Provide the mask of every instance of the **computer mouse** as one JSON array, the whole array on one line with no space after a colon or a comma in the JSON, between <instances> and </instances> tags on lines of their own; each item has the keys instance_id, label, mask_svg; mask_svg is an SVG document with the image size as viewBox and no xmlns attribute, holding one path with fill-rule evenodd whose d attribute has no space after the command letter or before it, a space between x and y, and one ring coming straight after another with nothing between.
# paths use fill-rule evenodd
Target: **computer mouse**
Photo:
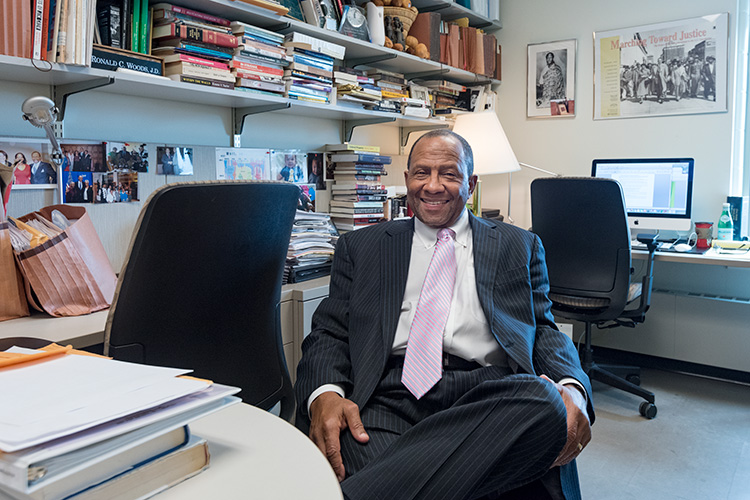
<instances>
[{"instance_id":1,"label":"computer mouse","mask_svg":"<svg viewBox=\"0 0 750 500\"><path fill-rule=\"evenodd\" d=\"M675 245L674 244L673 249L677 252L686 252L691 251L693 247L689 244L685 243L680 243Z\"/></svg>"}]
</instances>

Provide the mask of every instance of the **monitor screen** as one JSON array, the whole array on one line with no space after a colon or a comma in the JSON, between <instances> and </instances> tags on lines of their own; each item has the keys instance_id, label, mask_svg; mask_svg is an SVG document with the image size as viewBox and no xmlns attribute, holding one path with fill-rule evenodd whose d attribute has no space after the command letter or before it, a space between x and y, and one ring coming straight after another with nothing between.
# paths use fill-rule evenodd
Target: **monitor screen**
<instances>
[{"instance_id":1,"label":"monitor screen","mask_svg":"<svg viewBox=\"0 0 750 500\"><path fill-rule=\"evenodd\" d=\"M690 158L663 158L661 159L595 159L592 164L592 176L617 180L622 186L632 235L635 237L638 232L663 231L689 231L691 227L691 214L694 160Z\"/></svg>"}]
</instances>

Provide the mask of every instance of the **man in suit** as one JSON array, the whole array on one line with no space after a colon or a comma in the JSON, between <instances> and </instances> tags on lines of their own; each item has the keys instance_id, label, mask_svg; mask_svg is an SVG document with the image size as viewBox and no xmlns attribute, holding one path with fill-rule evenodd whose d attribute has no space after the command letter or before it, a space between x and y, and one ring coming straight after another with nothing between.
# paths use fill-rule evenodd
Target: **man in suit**
<instances>
[{"instance_id":1,"label":"man in suit","mask_svg":"<svg viewBox=\"0 0 750 500\"><path fill-rule=\"evenodd\" d=\"M416 218L390 222L345 234L339 239L331 274L330 293L315 312L311 334L305 339L297 376L298 424L329 459L347 499L450 499L511 498L581 498L574 459L590 440L590 423L594 420L590 384L571 341L555 328L547 295L549 287L543 249L537 236L512 226L474 217L464 207L476 184L471 148L460 136L443 129L427 133L414 144L405 175L409 204ZM422 306L421 289L430 281L433 251L437 257L436 233L448 227L456 237L447 248L455 249L454 281L446 318L437 328L443 351L437 353L439 380L420 396L406 386L405 361L413 347L411 330Z\"/></svg>"},{"instance_id":2,"label":"man in suit","mask_svg":"<svg viewBox=\"0 0 750 500\"><path fill-rule=\"evenodd\" d=\"M57 181L57 175L52 165L47 162L42 161L42 157L39 151L33 151L31 157L32 157L31 176L31 184L55 184Z\"/></svg>"}]
</instances>

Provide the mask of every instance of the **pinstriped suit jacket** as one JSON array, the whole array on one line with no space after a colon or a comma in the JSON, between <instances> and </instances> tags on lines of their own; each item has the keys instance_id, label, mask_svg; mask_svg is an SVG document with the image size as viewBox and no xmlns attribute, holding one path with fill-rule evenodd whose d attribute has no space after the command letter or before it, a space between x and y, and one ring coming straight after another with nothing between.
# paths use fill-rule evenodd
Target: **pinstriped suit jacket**
<instances>
[{"instance_id":1,"label":"pinstriped suit jacket","mask_svg":"<svg viewBox=\"0 0 750 500\"><path fill-rule=\"evenodd\" d=\"M312 332L303 343L303 356L299 364L295 389L298 405L297 426L304 432L308 431L307 401L311 393L324 384L336 383L344 387L348 398L363 409L376 388L391 352L407 278L414 227L413 220L383 223L367 229L348 233L339 239L331 275L330 294L319 306L313 318ZM590 382L580 365L577 353L571 341L555 327L547 295L549 286L543 248L538 237L526 231L503 223L476 218L470 214L478 296L494 337L507 353L510 366L515 373L544 374L553 380L572 377L581 382L588 394L588 411L590 422L594 421ZM560 486L565 497L581 498L574 462L560 468Z\"/></svg>"},{"instance_id":2,"label":"pinstriped suit jacket","mask_svg":"<svg viewBox=\"0 0 750 500\"><path fill-rule=\"evenodd\" d=\"M339 239L332 269L329 296L318 308L313 318L312 333L305 339L295 390L301 413L297 421L303 429L307 421L306 402L310 394L323 384L335 383L343 386L349 399L363 408L380 380L392 347L406 284L414 227L413 219L381 223L365 230L349 232ZM572 342L555 328L547 294L549 287L543 249L539 238L529 232L504 223L477 218L469 214L473 237L475 271L478 295L493 335L506 352L512 369L515 373L544 374L554 380L572 376L583 384L588 394L588 413L593 424L594 417L589 379L582 369Z\"/></svg>"}]
</instances>

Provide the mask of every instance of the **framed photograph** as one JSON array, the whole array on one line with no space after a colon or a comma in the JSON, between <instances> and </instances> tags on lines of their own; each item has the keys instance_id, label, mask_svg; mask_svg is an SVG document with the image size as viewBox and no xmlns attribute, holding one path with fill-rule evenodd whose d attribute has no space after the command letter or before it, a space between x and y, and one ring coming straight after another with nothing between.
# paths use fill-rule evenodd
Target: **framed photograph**
<instances>
[{"instance_id":1,"label":"framed photograph","mask_svg":"<svg viewBox=\"0 0 750 500\"><path fill-rule=\"evenodd\" d=\"M296 184L308 184L307 171L307 154L292 150L275 150L271 152L271 176L272 180L278 180L292 182Z\"/></svg>"},{"instance_id":2,"label":"framed photograph","mask_svg":"<svg viewBox=\"0 0 750 500\"><path fill-rule=\"evenodd\" d=\"M105 146L107 171L122 170L130 170L143 173L148 172L148 144L137 142L107 142Z\"/></svg>"},{"instance_id":3,"label":"framed photograph","mask_svg":"<svg viewBox=\"0 0 750 500\"><path fill-rule=\"evenodd\" d=\"M527 117L570 117L575 116L576 56L577 40L570 40L532 44L528 45L527 105ZM566 113L560 113L561 103ZM553 107L552 102L558 104Z\"/></svg>"},{"instance_id":4,"label":"framed photograph","mask_svg":"<svg viewBox=\"0 0 750 500\"><path fill-rule=\"evenodd\" d=\"M61 168L63 172L63 184L67 183L72 175L77 172L105 172L109 170L105 156L105 147L106 143L100 142L66 141L61 141L60 147L62 151L63 157Z\"/></svg>"},{"instance_id":5,"label":"framed photograph","mask_svg":"<svg viewBox=\"0 0 750 500\"><path fill-rule=\"evenodd\" d=\"M271 180L270 167L270 152L268 149L246 148L216 148L216 167L217 179L238 180Z\"/></svg>"},{"instance_id":6,"label":"framed photograph","mask_svg":"<svg viewBox=\"0 0 750 500\"><path fill-rule=\"evenodd\" d=\"M47 140L18 138L0 138L0 164L13 167L12 181L12 189L57 189L58 177L57 168L50 156L51 152L51 146Z\"/></svg>"},{"instance_id":7,"label":"framed photograph","mask_svg":"<svg viewBox=\"0 0 750 500\"><path fill-rule=\"evenodd\" d=\"M430 89L426 87L418 85L413 84L409 85L410 97L414 99L418 99L424 101L425 101L429 104L430 100L429 95Z\"/></svg>"},{"instance_id":8,"label":"framed photograph","mask_svg":"<svg viewBox=\"0 0 750 500\"><path fill-rule=\"evenodd\" d=\"M728 13L723 13L688 19L594 33L594 119L609 119L722 112L727 112L728 39Z\"/></svg>"}]
</instances>

